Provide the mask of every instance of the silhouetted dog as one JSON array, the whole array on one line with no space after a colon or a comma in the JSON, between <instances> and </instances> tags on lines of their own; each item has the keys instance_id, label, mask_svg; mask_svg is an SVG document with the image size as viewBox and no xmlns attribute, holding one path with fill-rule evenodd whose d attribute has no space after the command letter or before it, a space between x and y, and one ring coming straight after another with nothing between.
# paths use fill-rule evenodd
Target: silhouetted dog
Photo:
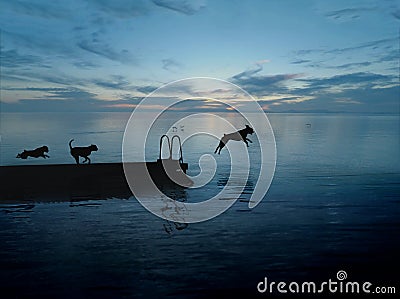
<instances>
[{"instance_id":1,"label":"silhouetted dog","mask_svg":"<svg viewBox=\"0 0 400 299\"><path fill-rule=\"evenodd\" d=\"M221 139L219 144L216 149L214 153L216 153L220 154L221 150L225 147L226 143L230 140L241 141L245 142L248 148L248 141L252 143L253 142L249 139L247 137L248 134L253 134L254 132L253 128L249 127L251 126L245 125L247 126L243 129L233 133L228 134L224 134L224 135Z\"/></svg>"},{"instance_id":2,"label":"silhouetted dog","mask_svg":"<svg viewBox=\"0 0 400 299\"><path fill-rule=\"evenodd\" d=\"M82 157L86 159L82 162L84 163L88 160L90 165L91 161L89 157L88 157L91 153L93 151L98 151L98 147L97 146L93 144L89 146L85 147L72 147L72 145L71 145L74 140L73 138L69 143L70 151L71 155L75 158L76 163L79 164L79 157Z\"/></svg>"},{"instance_id":3,"label":"silhouetted dog","mask_svg":"<svg viewBox=\"0 0 400 299\"><path fill-rule=\"evenodd\" d=\"M47 146L43 146L32 150L25 150L17 155L16 158L26 159L29 157L37 158L41 157L46 158L44 159L51 157L44 153L48 153L49 150Z\"/></svg>"}]
</instances>

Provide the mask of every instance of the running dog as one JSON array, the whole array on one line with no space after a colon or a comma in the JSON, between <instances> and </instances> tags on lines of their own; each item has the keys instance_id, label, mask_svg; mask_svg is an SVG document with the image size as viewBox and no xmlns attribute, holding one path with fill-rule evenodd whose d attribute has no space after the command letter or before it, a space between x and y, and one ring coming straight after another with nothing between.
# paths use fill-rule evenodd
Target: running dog
<instances>
[{"instance_id":1,"label":"running dog","mask_svg":"<svg viewBox=\"0 0 400 299\"><path fill-rule=\"evenodd\" d=\"M93 144L89 146L85 147L72 147L72 142L75 140L73 139L69 141L70 153L74 158L77 164L81 164L79 162L79 157L82 157L86 159L82 162L84 163L88 161L88 164L92 163L91 162L89 155L90 155L92 151L98 151L98 147L97 146Z\"/></svg>"},{"instance_id":2,"label":"running dog","mask_svg":"<svg viewBox=\"0 0 400 299\"><path fill-rule=\"evenodd\" d=\"M221 139L219 144L216 148L214 154L218 152L219 155L221 151L225 146L229 140L241 141L245 142L247 147L249 147L249 146L248 142L252 143L253 142L249 139L247 137L248 134L253 134L254 132L253 128L249 127L251 126L245 125L247 126L243 129L233 133L228 134L224 134L224 135Z\"/></svg>"},{"instance_id":3,"label":"running dog","mask_svg":"<svg viewBox=\"0 0 400 299\"><path fill-rule=\"evenodd\" d=\"M16 158L25 159L26 159L29 157L37 158L42 157L45 159L51 157L44 153L48 153L49 152L49 148L47 146L43 146L32 150L25 150L21 153L17 154Z\"/></svg>"}]
</instances>

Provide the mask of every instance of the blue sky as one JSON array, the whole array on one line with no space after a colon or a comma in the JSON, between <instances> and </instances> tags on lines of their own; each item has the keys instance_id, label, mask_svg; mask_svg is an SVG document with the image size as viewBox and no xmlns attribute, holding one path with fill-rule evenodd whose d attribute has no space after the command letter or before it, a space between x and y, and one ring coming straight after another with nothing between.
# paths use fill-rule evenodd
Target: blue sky
<instances>
[{"instance_id":1,"label":"blue sky","mask_svg":"<svg viewBox=\"0 0 400 299\"><path fill-rule=\"evenodd\" d=\"M399 113L399 58L400 6L398 1L262 1L243 1L123 0L49 1L15 0L10 1L0 0L1 56L1 111L131 111L137 102L151 91L171 81L189 77L203 76L224 79L239 85L257 99L265 110L273 112L299 111Z\"/></svg>"}]
</instances>

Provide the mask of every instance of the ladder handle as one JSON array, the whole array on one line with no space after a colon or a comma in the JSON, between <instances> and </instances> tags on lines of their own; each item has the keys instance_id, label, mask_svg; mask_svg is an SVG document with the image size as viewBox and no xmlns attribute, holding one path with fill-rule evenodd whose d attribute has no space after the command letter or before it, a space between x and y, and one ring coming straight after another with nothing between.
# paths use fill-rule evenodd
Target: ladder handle
<instances>
[{"instance_id":1,"label":"ladder handle","mask_svg":"<svg viewBox=\"0 0 400 299\"><path fill-rule=\"evenodd\" d=\"M172 157L172 149L169 137L165 134L161 136L160 141L159 160L160 159L161 160L162 147L162 143L165 136L167 139L168 143L169 155L170 153L169 159L173 158Z\"/></svg>"}]
</instances>

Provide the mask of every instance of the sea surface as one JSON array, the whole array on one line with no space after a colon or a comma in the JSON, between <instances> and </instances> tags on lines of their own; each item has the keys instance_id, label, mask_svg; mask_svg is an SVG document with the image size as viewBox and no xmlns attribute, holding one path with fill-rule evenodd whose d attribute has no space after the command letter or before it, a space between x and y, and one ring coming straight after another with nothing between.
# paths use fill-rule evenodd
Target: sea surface
<instances>
[{"instance_id":1,"label":"sea surface","mask_svg":"<svg viewBox=\"0 0 400 299\"><path fill-rule=\"evenodd\" d=\"M248 137L253 141L248 148L251 165L247 183L237 202L223 214L206 222L184 225L160 219L143 208L135 198L53 203L0 204L0 298L201 298L239 296L246 298L257 295L257 284L266 277L271 281L325 281L336 278L338 270L345 270L350 281L370 281L373 285L396 286L399 292L400 211L400 119L395 115L309 114L268 114L275 135L277 155L276 170L270 189L255 209L248 209L248 202L257 180L260 163L260 144L254 135ZM16 165L74 163L69 153L68 141L73 138L75 146L95 143L100 149L91 155L92 163L121 162L123 133L130 113L1 113L0 118L0 165ZM218 193L226 182L230 167L229 154L225 148L218 157L213 152L219 140L202 136L191 139L183 145L184 160L189 163L188 175L200 173L199 158L205 154L214 155L217 166L214 177L202 188L184 190L183 196L188 203L204 200ZM50 159L15 159L18 152L48 144ZM146 154L146 160L157 160L159 148L158 139L165 129L161 123L153 132ZM176 134L194 128L203 132L213 123L191 121L175 129ZM247 123L236 114L220 114L240 129ZM135 161L135 149L130 156Z\"/></svg>"}]
</instances>

